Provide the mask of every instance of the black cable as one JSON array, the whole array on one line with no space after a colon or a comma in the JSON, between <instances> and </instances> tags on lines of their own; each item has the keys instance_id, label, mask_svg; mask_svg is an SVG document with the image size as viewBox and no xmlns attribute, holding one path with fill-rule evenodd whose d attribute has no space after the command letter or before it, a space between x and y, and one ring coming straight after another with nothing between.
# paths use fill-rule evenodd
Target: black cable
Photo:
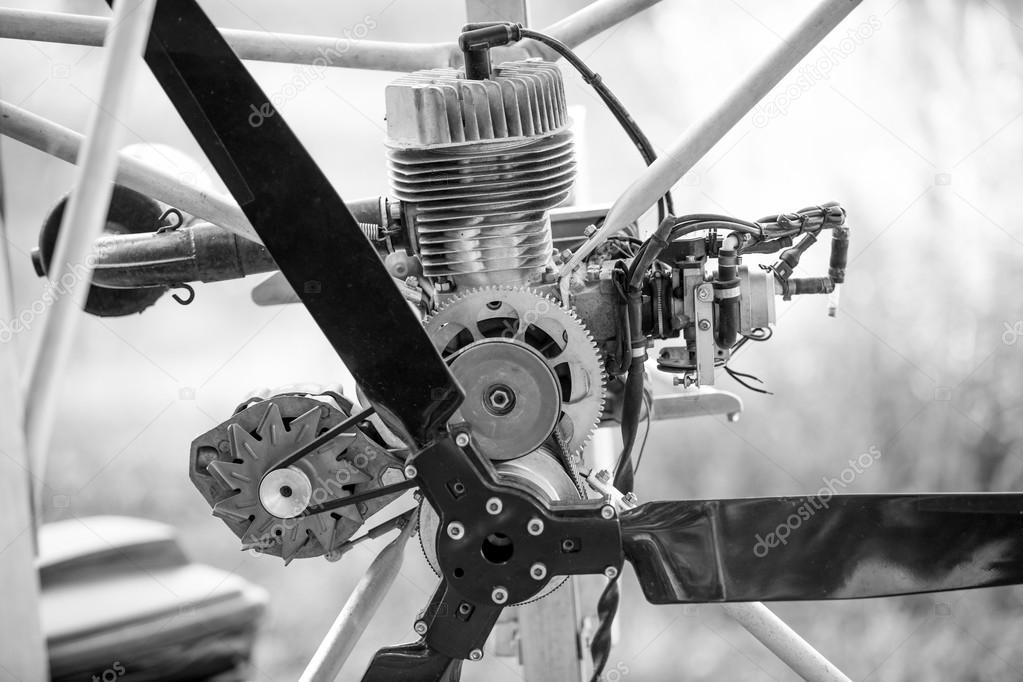
<instances>
[{"instance_id":1,"label":"black cable","mask_svg":"<svg viewBox=\"0 0 1023 682\"><path fill-rule=\"evenodd\" d=\"M651 143L621 102L611 91L599 75L591 69L566 45L557 39L542 33L522 27L520 34L522 38L529 38L545 44L560 55L579 72L585 82L594 89L633 142L647 165L652 164L657 157ZM673 199L669 190L658 202L658 222L663 221L666 215L674 212Z\"/></svg>"},{"instance_id":2,"label":"black cable","mask_svg":"<svg viewBox=\"0 0 1023 682\"><path fill-rule=\"evenodd\" d=\"M644 403L646 410L646 426L643 437L636 456L634 472L637 476L638 474L641 461L651 429L652 411L652 399L648 393L644 397Z\"/></svg>"},{"instance_id":3,"label":"black cable","mask_svg":"<svg viewBox=\"0 0 1023 682\"><path fill-rule=\"evenodd\" d=\"M593 667L593 672L589 682L600 682L603 670L610 656L611 646L612 625L619 606L620 596L620 591L618 583L618 576L609 580L598 600L597 607L598 625L592 636L590 650Z\"/></svg>"}]
</instances>

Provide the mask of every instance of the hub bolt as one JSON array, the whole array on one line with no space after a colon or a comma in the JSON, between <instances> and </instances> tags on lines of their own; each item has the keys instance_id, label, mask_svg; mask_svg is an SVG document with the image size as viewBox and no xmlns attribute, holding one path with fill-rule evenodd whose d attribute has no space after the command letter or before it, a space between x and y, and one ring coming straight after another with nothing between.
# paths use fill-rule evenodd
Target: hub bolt
<instances>
[{"instance_id":1,"label":"hub bolt","mask_svg":"<svg viewBox=\"0 0 1023 682\"><path fill-rule=\"evenodd\" d=\"M414 630L418 635L422 636L426 634L428 630L428 627L425 621L421 620L417 620L414 624Z\"/></svg>"},{"instance_id":2,"label":"hub bolt","mask_svg":"<svg viewBox=\"0 0 1023 682\"><path fill-rule=\"evenodd\" d=\"M538 580L543 580L547 575L547 569L544 563L537 562L532 565L530 569L530 574L533 579Z\"/></svg>"},{"instance_id":3,"label":"hub bolt","mask_svg":"<svg viewBox=\"0 0 1023 682\"><path fill-rule=\"evenodd\" d=\"M605 505L601 508L600 512L603 519L608 520L615 518L616 514L616 511L614 507L610 505Z\"/></svg>"},{"instance_id":4,"label":"hub bolt","mask_svg":"<svg viewBox=\"0 0 1023 682\"><path fill-rule=\"evenodd\" d=\"M607 566L603 572L606 577L610 580L613 580L618 577L619 572L617 568L613 566Z\"/></svg>"},{"instance_id":5,"label":"hub bolt","mask_svg":"<svg viewBox=\"0 0 1023 682\"><path fill-rule=\"evenodd\" d=\"M527 522L527 532L533 536L538 536L544 532L544 523L541 519L534 517Z\"/></svg>"},{"instance_id":6,"label":"hub bolt","mask_svg":"<svg viewBox=\"0 0 1023 682\"><path fill-rule=\"evenodd\" d=\"M469 659L473 661L480 661L483 657L483 653L481 649L472 649L469 654Z\"/></svg>"},{"instance_id":7,"label":"hub bolt","mask_svg":"<svg viewBox=\"0 0 1023 682\"><path fill-rule=\"evenodd\" d=\"M447 525L447 534L451 539L458 540L464 537L465 533L465 527L460 522L454 521Z\"/></svg>"},{"instance_id":8,"label":"hub bolt","mask_svg":"<svg viewBox=\"0 0 1023 682\"><path fill-rule=\"evenodd\" d=\"M503 509L503 505L502 500L496 497L492 497L487 500L486 505L486 509L488 513L492 515L496 515L500 514Z\"/></svg>"},{"instance_id":9,"label":"hub bolt","mask_svg":"<svg viewBox=\"0 0 1023 682\"><path fill-rule=\"evenodd\" d=\"M455 440L456 445L463 448L469 445L470 441L470 437L467 433L461 432L456 435Z\"/></svg>"},{"instance_id":10,"label":"hub bolt","mask_svg":"<svg viewBox=\"0 0 1023 682\"><path fill-rule=\"evenodd\" d=\"M409 465L404 468L404 472L406 479L410 480L416 478L418 471L416 467L412 465Z\"/></svg>"},{"instance_id":11,"label":"hub bolt","mask_svg":"<svg viewBox=\"0 0 1023 682\"><path fill-rule=\"evenodd\" d=\"M501 586L493 587L492 594L492 601L496 604L503 604L507 602L508 598L508 593L507 589Z\"/></svg>"}]
</instances>

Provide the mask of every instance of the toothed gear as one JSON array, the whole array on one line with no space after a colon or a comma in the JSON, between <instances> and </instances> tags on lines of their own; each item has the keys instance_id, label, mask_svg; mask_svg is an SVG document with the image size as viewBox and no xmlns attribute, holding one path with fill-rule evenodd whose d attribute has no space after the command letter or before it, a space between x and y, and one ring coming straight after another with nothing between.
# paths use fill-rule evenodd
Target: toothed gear
<instances>
[{"instance_id":1,"label":"toothed gear","mask_svg":"<svg viewBox=\"0 0 1023 682\"><path fill-rule=\"evenodd\" d=\"M534 392L544 390L551 375L560 405L553 420L559 436L571 458L578 458L597 425L603 409L605 378L600 352L586 328L576 315L549 296L528 288L493 286L469 290L451 299L424 323L439 352L451 365L456 376L460 373L481 385L480 372L503 372L491 385L500 388L508 375L519 375L521 384ZM512 428L521 415L502 414L491 405L479 410L467 399L452 421L469 421L475 435L490 440L489 448L480 443L480 450L490 458L502 460L524 455L534 450L553 431L539 432L534 430L544 423L548 408L541 398L528 416L530 429ZM488 363L485 358L504 346L505 363ZM521 439L522 432L529 433L532 439ZM538 371L537 366L546 368L546 373Z\"/></svg>"},{"instance_id":2,"label":"toothed gear","mask_svg":"<svg viewBox=\"0 0 1023 682\"><path fill-rule=\"evenodd\" d=\"M308 516L301 515L307 506L366 492L403 478L402 462L355 427L284 469L270 471L287 456L348 416L331 397L289 394L276 396L248 405L222 424L193 440L190 456L190 477L214 511L242 541L242 548L282 557L287 564L293 559L320 556L337 551L359 528L364 520L401 494L386 496Z\"/></svg>"}]
</instances>

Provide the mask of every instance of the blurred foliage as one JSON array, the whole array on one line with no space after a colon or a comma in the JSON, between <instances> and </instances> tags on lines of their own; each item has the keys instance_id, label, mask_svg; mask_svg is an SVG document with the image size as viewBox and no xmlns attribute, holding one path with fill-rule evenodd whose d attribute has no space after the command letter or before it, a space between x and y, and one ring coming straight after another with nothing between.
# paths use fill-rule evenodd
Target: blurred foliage
<instances>
[{"instance_id":1,"label":"blurred foliage","mask_svg":"<svg viewBox=\"0 0 1023 682\"><path fill-rule=\"evenodd\" d=\"M745 120L678 185L675 201L680 211L720 210L748 218L836 198L846 204L853 227L853 259L838 318L827 319L822 299L781 304L775 338L738 354L734 367L763 377L775 396L743 394L747 411L737 425L714 419L654 424L637 485L642 499L811 493L873 446L883 457L850 484L848 492L931 490L1019 490L1023 481L1023 411L1019 389L1022 342L1005 343L1023 316L1023 233L1017 215L1023 136L1023 9L1017 2L868 0L823 45L841 53L827 74L799 85L800 69L772 94L798 92L782 114L759 126ZM255 309L248 281L201 287L195 304L183 309L167 298L142 317L116 320L83 319L68 375L47 480L47 495L69 495L70 509L46 508L47 518L104 513L139 515L175 523L194 558L237 572L271 589L272 600L253 679L294 679L374 553L364 547L338 564L307 560L290 566L237 551L235 538L212 516L185 476L190 438L220 421L250 388L310 380L333 384L348 380L302 309ZM856 680L1006 680L1023 678L1021 590L1007 589L843 603L777 605L777 611ZM702 3L682 0L662 5L581 47L580 53L610 84L661 148L713 103L815 3L770 2ZM636 680L793 679L783 665L713 607L657 608L645 605L632 577L625 577L620 641L610 658ZM394 74L331 71L282 108L344 197L385 192L382 89ZM461 2L416 3L411 0L303 3L301 12L266 0L245 3L203 2L221 26L337 35L370 14L377 25L372 40L451 40L463 17ZM0 43L0 96L79 130L86 126L102 60L88 47ZM27 258L43 216L72 183L69 166L4 140L4 161L17 302L22 309L38 296L39 286ZM608 203L634 178L642 164L594 96L574 74L566 73L571 101L584 107L582 197ZM412 548L395 592L352 656L352 680L378 645L413 638L411 623L436 580ZM202 158L149 75L140 73L138 93L126 118L125 142L165 142ZM493 658L467 667L466 679L519 680L514 661ZM267 91L275 91L296 73L287 65L251 64ZM533 4L535 26L548 24L583 3ZM98 0L15 4L96 14L105 10ZM846 52L842 39L865 23L877 28ZM801 266L808 274L826 269L824 248ZM23 355L39 334L35 327L16 340ZM723 388L744 391L721 376Z\"/></svg>"}]
</instances>

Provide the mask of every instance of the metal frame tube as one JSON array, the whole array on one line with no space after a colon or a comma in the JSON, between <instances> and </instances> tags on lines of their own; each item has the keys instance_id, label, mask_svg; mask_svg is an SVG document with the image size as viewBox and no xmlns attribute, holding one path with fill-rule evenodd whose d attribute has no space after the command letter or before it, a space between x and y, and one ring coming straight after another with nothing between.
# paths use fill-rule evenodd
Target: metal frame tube
<instances>
[{"instance_id":1,"label":"metal frame tube","mask_svg":"<svg viewBox=\"0 0 1023 682\"><path fill-rule=\"evenodd\" d=\"M545 32L560 40L571 47L575 47L594 37L608 29L657 4L661 0L596 0L582 9L558 21L546 28Z\"/></svg>"},{"instance_id":2,"label":"metal frame tube","mask_svg":"<svg viewBox=\"0 0 1023 682\"><path fill-rule=\"evenodd\" d=\"M734 87L728 95L703 118L684 132L675 142L626 189L613 205L600 229L561 267L562 295L567 294L567 276L600 244L649 210L658 200L745 116L832 30L863 0L823 0L768 57Z\"/></svg>"},{"instance_id":3,"label":"metal frame tube","mask_svg":"<svg viewBox=\"0 0 1023 682\"><path fill-rule=\"evenodd\" d=\"M62 293L55 287L48 292L52 301L38 344L34 348L29 368L25 426L29 457L36 484L36 503L39 498L56 407L56 399L69 357L75 329L87 293L91 271L90 255L94 242L103 230L112 193L121 133L119 120L130 92L131 78L145 46L156 0L121 0L114 5L99 97L82 151L75 186L63 219L51 267L52 279L68 289Z\"/></svg>"},{"instance_id":4,"label":"metal frame tube","mask_svg":"<svg viewBox=\"0 0 1023 682\"><path fill-rule=\"evenodd\" d=\"M118 158L116 181L121 184L185 212L217 224L249 240L259 242L258 236L248 220L231 197L203 189L197 185L186 182L155 165L121 154ZM0 133L72 164L77 163L84 141L81 134L0 99Z\"/></svg>"},{"instance_id":5,"label":"metal frame tube","mask_svg":"<svg viewBox=\"0 0 1023 682\"><path fill-rule=\"evenodd\" d=\"M462 58L455 43L403 43L349 39L342 37L327 37L231 29L220 29L230 46L243 59L320 66L396 71L409 71L453 65ZM102 46L109 20L104 17L8 8L0 8L0 38L5 38L93 46Z\"/></svg>"},{"instance_id":6,"label":"metal frame tube","mask_svg":"<svg viewBox=\"0 0 1023 682\"><path fill-rule=\"evenodd\" d=\"M726 613L741 625L795 672L808 682L850 682L852 681L762 603L725 603L720 606Z\"/></svg>"},{"instance_id":7,"label":"metal frame tube","mask_svg":"<svg viewBox=\"0 0 1023 682\"><path fill-rule=\"evenodd\" d=\"M9 245L4 219L2 178L0 178L0 266L6 268L0 275L0 339L0 426L0 513L0 583L5 589L4 604L0 611L0 657L4 671L14 680L48 680L46 643L42 630L39 601L40 593L39 577L35 565L35 530L38 519L33 513L31 475L23 433L23 408L18 351L14 333L6 324L16 319Z\"/></svg>"},{"instance_id":8,"label":"metal frame tube","mask_svg":"<svg viewBox=\"0 0 1023 682\"><path fill-rule=\"evenodd\" d=\"M230 46L241 59L317 66L405 72L438 67L459 67L462 62L462 54L455 43L404 43L230 29L220 29ZM0 7L0 38L5 38L101 47L109 20L103 17ZM548 27L545 32L574 47L661 0L598 0L592 4ZM516 47L498 50L501 60L534 55L554 62L560 57L550 49L531 41L525 41Z\"/></svg>"},{"instance_id":9,"label":"metal frame tube","mask_svg":"<svg viewBox=\"0 0 1023 682\"><path fill-rule=\"evenodd\" d=\"M400 534L381 551L368 568L364 576L357 585L319 646L300 678L300 682L334 682L355 646L399 574L403 561L405 547L417 524L417 512L412 512L402 528Z\"/></svg>"}]
</instances>

